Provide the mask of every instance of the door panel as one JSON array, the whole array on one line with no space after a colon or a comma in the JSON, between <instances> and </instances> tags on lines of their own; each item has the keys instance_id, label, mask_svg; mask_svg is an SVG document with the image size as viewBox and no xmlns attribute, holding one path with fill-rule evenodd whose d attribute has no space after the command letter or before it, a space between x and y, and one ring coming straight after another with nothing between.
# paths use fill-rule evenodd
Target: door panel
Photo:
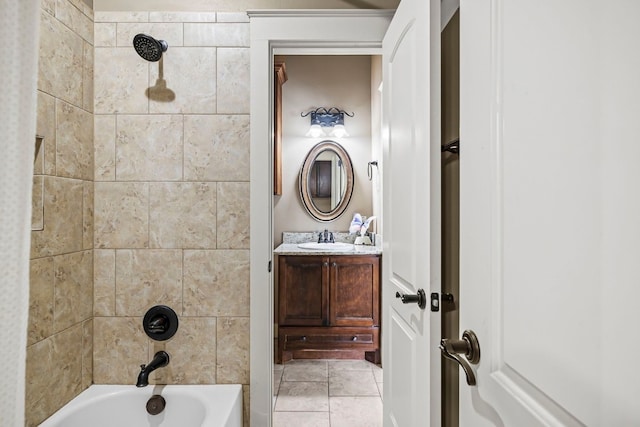
<instances>
[{"instance_id":1,"label":"door panel","mask_svg":"<svg viewBox=\"0 0 640 427\"><path fill-rule=\"evenodd\" d=\"M279 318L279 324L284 326L289 325L300 326L304 325L315 326L323 326L327 322L328 304L329 261L328 257L314 256L280 256L279 261L279 293L280 297Z\"/></svg>"},{"instance_id":2,"label":"door panel","mask_svg":"<svg viewBox=\"0 0 640 427\"><path fill-rule=\"evenodd\" d=\"M640 37L640 31L628 16L640 16L640 3L616 1L547 1L461 0L461 175L460 330L473 329L479 338L482 355L477 370L478 388L460 385L460 425L639 425L640 411L629 399L638 395L640 374L615 362L616 344L635 334L626 313L635 312L634 302L640 295L638 262L624 262L640 255L635 239L640 238L640 197L634 188L640 180L640 148L628 141L639 141L640 128L628 112L640 112L639 58L628 55ZM636 355L640 347L636 340L623 351ZM625 296L613 304L612 293Z\"/></svg>"},{"instance_id":3,"label":"door panel","mask_svg":"<svg viewBox=\"0 0 640 427\"><path fill-rule=\"evenodd\" d=\"M331 275L329 296L330 300L329 309L329 325L334 326L360 326L367 327L379 325L379 261L378 257L358 256L349 257L331 257Z\"/></svg>"},{"instance_id":4,"label":"door panel","mask_svg":"<svg viewBox=\"0 0 640 427\"><path fill-rule=\"evenodd\" d=\"M440 314L419 308L417 304L403 304L396 294L416 294L419 289L440 294L440 143L439 100L440 1L402 0L383 40L383 126L386 131L382 166L383 178L384 253L383 258L383 312L384 422L385 426L440 425L440 356L437 346L440 333Z\"/></svg>"}]
</instances>

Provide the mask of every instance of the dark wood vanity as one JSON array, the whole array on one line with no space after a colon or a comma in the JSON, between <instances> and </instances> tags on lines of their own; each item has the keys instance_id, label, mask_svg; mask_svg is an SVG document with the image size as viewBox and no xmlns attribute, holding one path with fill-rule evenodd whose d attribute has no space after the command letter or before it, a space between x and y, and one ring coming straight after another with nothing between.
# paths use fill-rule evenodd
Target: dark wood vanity
<instances>
[{"instance_id":1,"label":"dark wood vanity","mask_svg":"<svg viewBox=\"0 0 640 427\"><path fill-rule=\"evenodd\" d=\"M279 255L278 295L278 336L277 363L282 363L293 358L327 359L331 358L366 359L374 363L380 363L380 255Z\"/></svg>"}]
</instances>

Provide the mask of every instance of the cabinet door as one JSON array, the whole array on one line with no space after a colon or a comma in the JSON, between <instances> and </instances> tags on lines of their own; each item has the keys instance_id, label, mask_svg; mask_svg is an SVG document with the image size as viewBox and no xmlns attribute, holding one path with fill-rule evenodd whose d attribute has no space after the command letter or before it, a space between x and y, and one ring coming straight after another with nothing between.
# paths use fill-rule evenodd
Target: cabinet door
<instances>
[{"instance_id":1,"label":"cabinet door","mask_svg":"<svg viewBox=\"0 0 640 427\"><path fill-rule=\"evenodd\" d=\"M329 322L331 326L379 326L379 256L350 256L340 257L330 257L331 272L330 287Z\"/></svg>"},{"instance_id":2,"label":"cabinet door","mask_svg":"<svg viewBox=\"0 0 640 427\"><path fill-rule=\"evenodd\" d=\"M328 314L328 292L329 270L329 258L320 256L279 256L279 325L302 326L322 326L327 324Z\"/></svg>"}]
</instances>

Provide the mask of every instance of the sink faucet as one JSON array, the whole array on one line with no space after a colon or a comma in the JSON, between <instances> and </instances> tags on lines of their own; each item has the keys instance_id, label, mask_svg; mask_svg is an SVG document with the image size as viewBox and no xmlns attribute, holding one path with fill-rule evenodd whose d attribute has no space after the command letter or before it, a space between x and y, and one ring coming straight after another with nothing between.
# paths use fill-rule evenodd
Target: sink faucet
<instances>
[{"instance_id":1,"label":"sink faucet","mask_svg":"<svg viewBox=\"0 0 640 427\"><path fill-rule=\"evenodd\" d=\"M147 365L140 365L141 369L140 373L139 373L136 385L138 387L144 387L148 385L148 377L150 373L159 368L166 367L169 363L170 359L168 353L164 351L158 351L154 356L153 360Z\"/></svg>"},{"instance_id":2,"label":"sink faucet","mask_svg":"<svg viewBox=\"0 0 640 427\"><path fill-rule=\"evenodd\" d=\"M328 232L327 228L326 230L325 228L324 232L320 232L318 236L318 242L316 243L333 243L335 242L334 237L332 232Z\"/></svg>"}]
</instances>

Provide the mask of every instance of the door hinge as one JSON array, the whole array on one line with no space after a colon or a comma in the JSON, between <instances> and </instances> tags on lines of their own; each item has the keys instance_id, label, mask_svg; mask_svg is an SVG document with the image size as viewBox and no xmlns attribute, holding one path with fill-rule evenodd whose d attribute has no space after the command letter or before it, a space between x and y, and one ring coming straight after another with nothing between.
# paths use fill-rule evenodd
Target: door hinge
<instances>
[{"instance_id":1,"label":"door hinge","mask_svg":"<svg viewBox=\"0 0 640 427\"><path fill-rule=\"evenodd\" d=\"M272 271L272 262L273 261L269 260L268 265L268 272L271 273Z\"/></svg>"}]
</instances>

